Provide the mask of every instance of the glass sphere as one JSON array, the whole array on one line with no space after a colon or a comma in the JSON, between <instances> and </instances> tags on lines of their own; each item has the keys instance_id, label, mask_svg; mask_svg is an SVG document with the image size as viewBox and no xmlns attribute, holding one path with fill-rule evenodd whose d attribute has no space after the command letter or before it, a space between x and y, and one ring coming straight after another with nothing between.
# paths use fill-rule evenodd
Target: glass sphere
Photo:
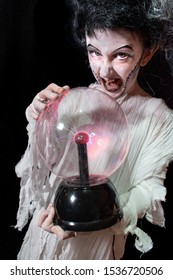
<instances>
[{"instance_id":1,"label":"glass sphere","mask_svg":"<svg viewBox=\"0 0 173 280\"><path fill-rule=\"evenodd\" d=\"M47 107L40 115L37 122L36 133L36 141L38 150L47 167L58 177L65 178L72 176L79 176L80 162L80 157L86 156L87 165L89 176L95 175L108 177L117 170L124 160L127 154L129 145L128 129L128 125L126 117L121 107L113 98L101 91L86 87L78 87L69 90L67 94L49 103ZM85 145L85 155L79 155L79 146Z\"/></svg>"}]
</instances>

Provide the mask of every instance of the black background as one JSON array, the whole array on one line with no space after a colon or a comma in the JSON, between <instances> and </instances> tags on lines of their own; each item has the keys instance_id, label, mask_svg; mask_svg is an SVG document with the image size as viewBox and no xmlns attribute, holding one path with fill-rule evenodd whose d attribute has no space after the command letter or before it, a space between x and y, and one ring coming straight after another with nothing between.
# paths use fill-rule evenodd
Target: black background
<instances>
[{"instance_id":1,"label":"black background","mask_svg":"<svg viewBox=\"0 0 173 280\"><path fill-rule=\"evenodd\" d=\"M19 198L20 181L16 176L14 169L23 154L27 144L27 136L26 127L25 110L32 100L35 94L52 82L62 86L67 84L71 87L87 85L94 80L89 69L85 63L85 56L72 46L68 32L67 20L69 15L67 9L63 0L51 0L47 1L43 0L0 0L0 98L1 102L0 113L0 127L1 131L0 142L0 162L1 190L0 200L1 204L0 219L0 230L1 234L0 243L0 259L8 260L13 259L15 260L27 227L21 233L14 228ZM172 166L170 166L165 184L168 190L167 200L164 204L166 219L166 228L161 228L150 224L146 221L141 222L142 227L151 235L154 243L154 247L149 253L142 255L133 247L134 237L129 238L124 259L172 259L172 256L168 253L173 251L172 230L172 181L173 177L172 172ZM173 108L173 100L172 87L173 83L169 67L165 64L160 68L153 64L152 68L154 73L159 75L155 77L155 81L151 80L152 87L156 89L158 97L163 97L169 106ZM160 75L161 70L170 82L169 86Z\"/></svg>"}]
</instances>

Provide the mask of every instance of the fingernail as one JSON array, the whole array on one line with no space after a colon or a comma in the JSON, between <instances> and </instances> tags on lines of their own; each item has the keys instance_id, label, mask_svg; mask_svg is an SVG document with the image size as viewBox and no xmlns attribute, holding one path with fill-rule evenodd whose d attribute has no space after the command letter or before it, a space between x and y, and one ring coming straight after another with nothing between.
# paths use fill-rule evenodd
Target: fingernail
<instances>
[{"instance_id":1,"label":"fingernail","mask_svg":"<svg viewBox=\"0 0 173 280\"><path fill-rule=\"evenodd\" d=\"M67 85L66 85L62 87L64 88L62 89L66 89L66 90L71 88Z\"/></svg>"}]
</instances>

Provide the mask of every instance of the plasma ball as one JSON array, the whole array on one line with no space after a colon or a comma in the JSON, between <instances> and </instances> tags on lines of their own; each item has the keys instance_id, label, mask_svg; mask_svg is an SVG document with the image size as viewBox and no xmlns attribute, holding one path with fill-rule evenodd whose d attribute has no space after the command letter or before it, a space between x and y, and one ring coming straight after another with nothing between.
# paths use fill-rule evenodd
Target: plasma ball
<instances>
[{"instance_id":1,"label":"plasma ball","mask_svg":"<svg viewBox=\"0 0 173 280\"><path fill-rule=\"evenodd\" d=\"M88 143L90 138L88 133L84 131L79 131L81 132L77 132L74 136L74 141L78 144L84 144Z\"/></svg>"}]
</instances>

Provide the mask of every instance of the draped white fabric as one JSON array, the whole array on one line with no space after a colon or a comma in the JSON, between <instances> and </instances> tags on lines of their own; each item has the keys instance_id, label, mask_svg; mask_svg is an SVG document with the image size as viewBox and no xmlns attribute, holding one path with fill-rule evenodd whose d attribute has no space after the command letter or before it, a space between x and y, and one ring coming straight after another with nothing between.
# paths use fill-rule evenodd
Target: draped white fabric
<instances>
[{"instance_id":1,"label":"draped white fabric","mask_svg":"<svg viewBox=\"0 0 173 280\"><path fill-rule=\"evenodd\" d=\"M35 140L35 121L29 119L28 129L29 143L24 155L16 167L17 176L21 178L21 185L19 209L17 215L17 223L16 227L20 230L27 224L29 218L32 217L29 227L20 251L18 255L18 259L102 259L119 259L123 256L126 239L129 233L136 235L135 247L143 253L151 249L153 245L151 238L137 226L138 218L146 218L152 223L163 227L165 222L164 214L161 202L165 201L166 191L164 184L167 167L173 158L173 111L166 106L163 100L154 98L149 96L133 96L123 95L116 100L121 106L125 113L129 124L130 138L130 148L126 160L120 167L111 177L111 179L117 190L120 196L120 200L124 215L123 220L113 227L99 231L87 233L79 233L76 237L65 240L60 240L53 234L48 233L37 226L38 218L40 211L53 201L56 189L60 182L45 166L36 149Z\"/></svg>"}]
</instances>

